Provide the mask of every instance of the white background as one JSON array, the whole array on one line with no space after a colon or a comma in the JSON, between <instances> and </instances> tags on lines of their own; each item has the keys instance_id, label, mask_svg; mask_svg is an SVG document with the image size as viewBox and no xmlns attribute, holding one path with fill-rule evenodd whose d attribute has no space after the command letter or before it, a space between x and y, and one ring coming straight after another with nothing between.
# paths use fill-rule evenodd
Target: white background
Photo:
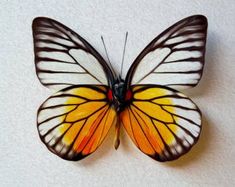
<instances>
[{"instance_id":1,"label":"white background","mask_svg":"<svg viewBox=\"0 0 235 187\"><path fill-rule=\"evenodd\" d=\"M235 0L224 1L214 0L181 1L177 0L168 1L164 0L126 1L81 1L77 0L71 1L32 1L14 1L0 0L0 7L0 104L0 186L120 186L231 186L235 186L235 116L235 36ZM183 18L194 14L203 14L207 16L209 23L206 63L202 80L197 87L186 93L197 103L203 114L203 130L199 142L189 153L178 160L170 163L159 163L142 154L132 143L125 133L121 133L121 146L116 152L113 147L113 129L101 147L94 154L79 162L70 162L62 160L49 152L39 139L36 127L36 115L38 107L52 93L40 84L35 74L31 24L34 17L41 16L47 16L55 19L65 24L80 34L87 40L104 56L104 50L100 39L100 35L104 36L112 64L119 71L125 31L129 32L125 63L125 73L138 54L152 39L169 26Z\"/></svg>"}]
</instances>

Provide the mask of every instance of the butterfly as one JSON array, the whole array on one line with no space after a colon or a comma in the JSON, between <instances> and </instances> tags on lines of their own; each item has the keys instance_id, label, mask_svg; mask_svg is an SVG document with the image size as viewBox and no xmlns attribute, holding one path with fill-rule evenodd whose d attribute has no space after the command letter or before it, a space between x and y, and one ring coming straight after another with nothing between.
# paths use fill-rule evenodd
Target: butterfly
<instances>
[{"instance_id":1,"label":"butterfly","mask_svg":"<svg viewBox=\"0 0 235 187\"><path fill-rule=\"evenodd\" d=\"M120 144L119 136L121 124L133 142L143 153L156 160L161 162L174 160L187 153L198 140L201 130L201 112L192 100L179 91L196 86L201 78L204 64L207 32L207 18L202 15L194 15L181 20L167 29L149 43L133 62L124 79L117 75L113 69L104 59L85 39L64 25L52 19L44 17L38 17L34 19L32 24L35 62L37 77L43 85L55 91L38 109L37 120L37 127L40 138L50 151L63 159L75 161L80 160L97 150L105 138L111 126L115 125L116 132L115 145L116 150Z\"/></svg>"}]
</instances>

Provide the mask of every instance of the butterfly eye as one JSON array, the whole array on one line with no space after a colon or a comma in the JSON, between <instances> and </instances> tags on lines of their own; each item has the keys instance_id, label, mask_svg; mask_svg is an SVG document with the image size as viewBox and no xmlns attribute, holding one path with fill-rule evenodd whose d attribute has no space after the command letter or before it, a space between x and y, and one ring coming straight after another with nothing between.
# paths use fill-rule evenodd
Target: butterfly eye
<instances>
[{"instance_id":1,"label":"butterfly eye","mask_svg":"<svg viewBox=\"0 0 235 187\"><path fill-rule=\"evenodd\" d=\"M133 94L132 93L129 89L126 93L125 97L125 101L127 101L131 99Z\"/></svg>"},{"instance_id":2,"label":"butterfly eye","mask_svg":"<svg viewBox=\"0 0 235 187\"><path fill-rule=\"evenodd\" d=\"M109 89L107 96L108 96L108 100L111 101L113 100L113 93L111 89Z\"/></svg>"}]
</instances>

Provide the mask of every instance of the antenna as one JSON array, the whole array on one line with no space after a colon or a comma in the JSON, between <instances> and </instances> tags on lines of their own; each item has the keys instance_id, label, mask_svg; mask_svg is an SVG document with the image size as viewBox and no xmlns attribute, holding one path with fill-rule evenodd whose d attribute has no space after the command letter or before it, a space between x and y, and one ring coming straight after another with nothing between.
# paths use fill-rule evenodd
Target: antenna
<instances>
[{"instance_id":1,"label":"antenna","mask_svg":"<svg viewBox=\"0 0 235 187\"><path fill-rule=\"evenodd\" d=\"M126 32L125 39L123 52L121 66L121 70L120 77L122 77L123 66L125 53L127 40L128 34L128 32Z\"/></svg>"},{"instance_id":2,"label":"antenna","mask_svg":"<svg viewBox=\"0 0 235 187\"><path fill-rule=\"evenodd\" d=\"M116 74L113 68L108 55L106 46L104 40L103 36L101 36L101 39L105 50L106 56L108 60L108 62L113 73L116 75Z\"/></svg>"}]
</instances>

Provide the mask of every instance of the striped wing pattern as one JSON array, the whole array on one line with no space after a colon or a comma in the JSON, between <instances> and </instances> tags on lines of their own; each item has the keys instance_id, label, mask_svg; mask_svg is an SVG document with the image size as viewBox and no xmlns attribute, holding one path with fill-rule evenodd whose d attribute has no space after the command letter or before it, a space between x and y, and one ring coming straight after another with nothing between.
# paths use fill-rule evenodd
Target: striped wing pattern
<instances>
[{"instance_id":1,"label":"striped wing pattern","mask_svg":"<svg viewBox=\"0 0 235 187\"><path fill-rule=\"evenodd\" d=\"M108 82L106 73L110 71L104 60L95 50L91 45L87 43L84 39L70 29L58 22L54 20L47 18L43 18L39 17L34 20L32 25L33 29L34 46L35 56L35 61L36 69L38 77L42 84L57 91L66 87L74 85L94 84L99 85L108 85ZM109 73L110 80L112 78Z\"/></svg>"},{"instance_id":2,"label":"striped wing pattern","mask_svg":"<svg viewBox=\"0 0 235 187\"><path fill-rule=\"evenodd\" d=\"M176 159L190 150L192 146L196 143L199 137L201 129L201 115L199 110L195 104L186 96L172 89L161 86L132 86L133 98L129 105L120 115L121 121L132 140L141 151L154 159L160 161L168 161Z\"/></svg>"},{"instance_id":3,"label":"striped wing pattern","mask_svg":"<svg viewBox=\"0 0 235 187\"><path fill-rule=\"evenodd\" d=\"M137 58L134 62L128 73L127 78L127 82L131 85L146 85L151 84L168 86L168 87L176 89L183 89L191 87L196 86L201 78L204 64L205 52L207 29L207 20L204 16L200 15L196 15L184 19L175 24L161 34L150 43Z\"/></svg>"},{"instance_id":4,"label":"striped wing pattern","mask_svg":"<svg viewBox=\"0 0 235 187\"><path fill-rule=\"evenodd\" d=\"M38 111L38 131L41 139L46 145L50 151L67 160L79 160L87 156L96 150L104 140L111 126L116 120L116 113L106 97L108 88L104 86L73 86L75 87L70 87L56 93L47 99L41 106Z\"/></svg>"}]
</instances>

